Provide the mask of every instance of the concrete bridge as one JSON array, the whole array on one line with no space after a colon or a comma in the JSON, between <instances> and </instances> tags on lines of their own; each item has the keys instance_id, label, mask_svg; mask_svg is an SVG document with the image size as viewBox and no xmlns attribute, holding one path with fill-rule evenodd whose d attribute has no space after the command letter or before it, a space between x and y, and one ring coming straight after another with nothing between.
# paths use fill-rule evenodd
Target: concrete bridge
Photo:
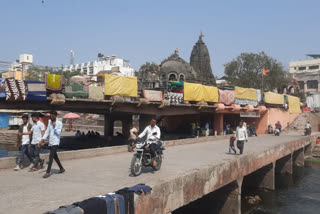
<instances>
[{"instance_id":1,"label":"concrete bridge","mask_svg":"<svg viewBox=\"0 0 320 214\"><path fill-rule=\"evenodd\" d=\"M205 198L208 194L215 193L219 195L218 199L209 202L207 209L219 213L241 213L241 195L242 189L252 187L275 190L275 175L283 173L292 174L296 166L303 166L305 156L311 155L312 144L315 140L315 136L310 137L292 136L261 136L252 138L246 143L243 155L237 155L227 154L229 140L225 139L197 143L197 138L188 141L195 141L191 144L168 147L166 151L162 169L156 173L146 169L140 177L129 177L129 166L132 153L123 152L122 147L116 147L119 153L103 155L98 148L97 153L102 156L61 161L66 169L66 174L53 174L49 179L42 179L45 169L33 173L26 170L15 172L10 169L1 169L0 174L0 213L42 213L46 211L55 209L61 205L70 204L74 202L98 195L112 192L124 187L142 183L150 185L153 189L150 195L135 197L135 207L136 213L145 214L179 213L180 208L200 198ZM76 157L76 150L69 153L74 158L81 158L81 154ZM64 160L69 155L61 153ZM83 157L89 157L83 152ZM54 164L53 169L58 169Z\"/></svg>"}]
</instances>

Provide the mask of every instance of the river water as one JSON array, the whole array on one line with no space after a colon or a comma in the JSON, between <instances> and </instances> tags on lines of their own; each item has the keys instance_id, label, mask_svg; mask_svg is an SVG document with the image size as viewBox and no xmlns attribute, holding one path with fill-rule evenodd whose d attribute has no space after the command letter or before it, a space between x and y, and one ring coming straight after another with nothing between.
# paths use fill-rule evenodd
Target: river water
<instances>
[{"instance_id":1,"label":"river water","mask_svg":"<svg viewBox=\"0 0 320 214\"><path fill-rule=\"evenodd\" d=\"M245 206L241 213L250 214L316 214L320 213L320 160L310 161L309 160L305 162L305 167L301 169L299 174L289 178L278 178L278 183L277 190L273 191L266 192L262 192L258 193L263 202L256 207L249 208Z\"/></svg>"}]
</instances>

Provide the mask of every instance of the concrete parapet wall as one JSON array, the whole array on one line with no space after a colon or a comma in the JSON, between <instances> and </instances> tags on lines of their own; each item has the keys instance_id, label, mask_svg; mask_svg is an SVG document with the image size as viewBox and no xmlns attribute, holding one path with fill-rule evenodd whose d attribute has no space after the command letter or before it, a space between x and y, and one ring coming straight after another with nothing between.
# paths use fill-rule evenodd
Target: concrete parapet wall
<instances>
[{"instance_id":1,"label":"concrete parapet wall","mask_svg":"<svg viewBox=\"0 0 320 214\"><path fill-rule=\"evenodd\" d=\"M146 196L136 196L135 201L135 205L136 213L142 214L163 213L170 213L178 208L198 199L230 183L243 178L245 176L267 165L275 163L279 159L288 155L290 155L295 151L305 147L315 142L317 136L313 135L296 140L265 149L264 152L255 153L247 155L230 162L223 162L218 165L213 163L212 166L204 167L181 174L178 175L170 180L164 181L157 185L152 186L153 190L151 194Z\"/></svg>"},{"instance_id":2,"label":"concrete parapet wall","mask_svg":"<svg viewBox=\"0 0 320 214\"><path fill-rule=\"evenodd\" d=\"M107 147L91 149L75 150L69 151L59 152L59 159L63 161L63 160L67 160L87 158L98 156L109 155L119 153L128 152L128 146L126 145L122 145L124 146L119 146ZM164 142L165 147L189 144L199 143L206 142L223 139L227 138L227 136L209 136L211 137L193 138L185 139L169 141ZM12 168L16 166L16 157L9 157L5 158L0 158L0 169ZM41 154L41 157L48 161L49 158L49 154Z\"/></svg>"}]
</instances>

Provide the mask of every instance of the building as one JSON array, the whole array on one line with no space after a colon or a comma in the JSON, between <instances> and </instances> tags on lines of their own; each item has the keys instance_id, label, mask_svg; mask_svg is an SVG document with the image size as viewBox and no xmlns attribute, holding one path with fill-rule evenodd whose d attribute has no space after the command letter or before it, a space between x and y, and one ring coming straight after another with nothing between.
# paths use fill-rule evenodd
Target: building
<instances>
[{"instance_id":1,"label":"building","mask_svg":"<svg viewBox=\"0 0 320 214\"><path fill-rule=\"evenodd\" d=\"M194 46L190 58L190 63L187 62L179 56L179 51L176 49L174 53L160 63L158 70L152 71L147 70L139 72L138 77L141 87L150 89L155 88L162 88L166 87L167 83L171 81L185 81L193 83L198 83L208 85L215 85L216 83L215 79L213 75L210 62L210 58L208 50L205 44L202 39L203 35L199 35L199 39Z\"/></svg>"},{"instance_id":2,"label":"building","mask_svg":"<svg viewBox=\"0 0 320 214\"><path fill-rule=\"evenodd\" d=\"M109 56L105 56L101 54L98 54L98 60L91 62L84 63L66 66L63 69L63 71L78 71L85 75L90 76L94 76L98 74L99 72L104 71L109 72L107 71L112 71L116 70L125 76L134 76L134 69L130 67L129 60L119 58L113 55L111 57Z\"/></svg>"},{"instance_id":3,"label":"building","mask_svg":"<svg viewBox=\"0 0 320 214\"><path fill-rule=\"evenodd\" d=\"M306 55L308 56L312 58L312 59L300 61L293 61L289 63L289 72L291 75L293 79L294 79L298 82L300 91L306 93L311 93L320 92L320 55L317 55L313 54L311 55Z\"/></svg>"}]
</instances>

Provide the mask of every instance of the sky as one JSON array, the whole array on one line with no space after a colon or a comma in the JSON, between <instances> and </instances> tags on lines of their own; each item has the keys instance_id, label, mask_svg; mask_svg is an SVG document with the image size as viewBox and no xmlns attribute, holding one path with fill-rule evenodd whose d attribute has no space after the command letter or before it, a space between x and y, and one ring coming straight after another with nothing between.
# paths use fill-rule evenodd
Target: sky
<instances>
[{"instance_id":1,"label":"sky","mask_svg":"<svg viewBox=\"0 0 320 214\"><path fill-rule=\"evenodd\" d=\"M170 55L178 48L181 57L189 63L191 51L201 31L204 35L204 40L209 50L214 75L220 77L224 75L224 65L237 57L240 53L247 52L257 53L263 51L281 62L287 69L289 61L306 59L305 53L320 53L319 42L320 29L319 25L320 15L319 11L320 1L316 0L194 0L113 0L43 0L13 0L0 0L0 61L14 61L19 58L19 54L25 53L34 55L34 63L38 65L60 66L70 64L70 50L75 51L75 63L80 63L96 60L99 52L107 56L113 55L130 60L130 64L137 70L147 61L159 63Z\"/></svg>"}]
</instances>

